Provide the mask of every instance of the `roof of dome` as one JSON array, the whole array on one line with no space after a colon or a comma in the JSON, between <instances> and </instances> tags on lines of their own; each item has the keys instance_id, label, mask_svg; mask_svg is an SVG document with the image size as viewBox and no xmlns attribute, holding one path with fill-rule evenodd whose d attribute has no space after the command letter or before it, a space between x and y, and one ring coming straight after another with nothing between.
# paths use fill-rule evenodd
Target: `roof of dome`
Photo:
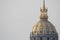
<instances>
[{"instance_id":1,"label":"roof of dome","mask_svg":"<svg viewBox=\"0 0 60 40\"><path fill-rule=\"evenodd\" d=\"M36 33L43 34L48 34L57 33L55 28L53 24L48 21L47 10L45 7L45 0L43 0L43 5L40 11L41 11L40 20L41 21L38 21L36 25L33 26L32 33Z\"/></svg>"},{"instance_id":2,"label":"roof of dome","mask_svg":"<svg viewBox=\"0 0 60 40\"><path fill-rule=\"evenodd\" d=\"M43 34L47 34L56 33L56 30L53 24L48 21L41 21L37 22L37 24L33 26L32 33L36 33Z\"/></svg>"}]
</instances>

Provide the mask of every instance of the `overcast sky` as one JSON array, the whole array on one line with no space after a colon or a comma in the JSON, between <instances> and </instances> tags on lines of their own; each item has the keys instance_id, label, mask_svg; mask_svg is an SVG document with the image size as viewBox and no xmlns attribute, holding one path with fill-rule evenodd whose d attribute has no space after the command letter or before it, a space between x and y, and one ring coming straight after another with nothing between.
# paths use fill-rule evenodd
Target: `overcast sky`
<instances>
[{"instance_id":1,"label":"overcast sky","mask_svg":"<svg viewBox=\"0 0 60 40\"><path fill-rule=\"evenodd\" d=\"M30 33L32 31L32 28L35 23L39 21L39 16L40 16L40 8L42 6L42 0L0 0L0 40L30 40L29 36L30 36ZM46 0L46 8L48 8L48 12L47 13L48 13L49 19L50 22L53 23L57 31L59 36L60 35L60 0ZM60 37L59 38L60 38ZM60 39L59 39L60 40Z\"/></svg>"}]
</instances>

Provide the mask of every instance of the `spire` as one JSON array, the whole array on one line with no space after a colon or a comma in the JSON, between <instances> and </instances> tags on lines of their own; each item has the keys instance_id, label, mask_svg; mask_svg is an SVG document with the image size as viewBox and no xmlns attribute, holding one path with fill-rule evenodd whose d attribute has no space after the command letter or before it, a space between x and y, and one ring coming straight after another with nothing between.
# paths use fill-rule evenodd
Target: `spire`
<instances>
[{"instance_id":1,"label":"spire","mask_svg":"<svg viewBox=\"0 0 60 40\"><path fill-rule=\"evenodd\" d=\"M45 8L45 0L43 0L43 6L42 6L44 10Z\"/></svg>"},{"instance_id":2,"label":"spire","mask_svg":"<svg viewBox=\"0 0 60 40\"><path fill-rule=\"evenodd\" d=\"M43 0L43 4L41 9L40 10L41 12L40 19L47 19L48 18L47 13L47 9L45 7L45 0Z\"/></svg>"},{"instance_id":3,"label":"spire","mask_svg":"<svg viewBox=\"0 0 60 40\"><path fill-rule=\"evenodd\" d=\"M45 7L45 0L43 0L43 4L41 10L41 12L47 12L47 9Z\"/></svg>"}]
</instances>

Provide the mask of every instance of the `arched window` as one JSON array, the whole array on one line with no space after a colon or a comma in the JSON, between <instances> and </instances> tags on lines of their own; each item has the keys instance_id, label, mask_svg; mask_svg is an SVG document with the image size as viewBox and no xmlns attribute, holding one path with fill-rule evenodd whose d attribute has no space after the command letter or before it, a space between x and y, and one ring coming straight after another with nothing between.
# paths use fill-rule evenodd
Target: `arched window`
<instances>
[{"instance_id":1,"label":"arched window","mask_svg":"<svg viewBox=\"0 0 60 40\"><path fill-rule=\"evenodd\" d=\"M55 38L52 39L55 40Z\"/></svg>"},{"instance_id":2,"label":"arched window","mask_svg":"<svg viewBox=\"0 0 60 40\"><path fill-rule=\"evenodd\" d=\"M46 39L49 40L49 37Z\"/></svg>"},{"instance_id":3,"label":"arched window","mask_svg":"<svg viewBox=\"0 0 60 40\"><path fill-rule=\"evenodd\" d=\"M36 40L38 40L38 37L36 37Z\"/></svg>"},{"instance_id":4,"label":"arched window","mask_svg":"<svg viewBox=\"0 0 60 40\"><path fill-rule=\"evenodd\" d=\"M30 40L34 40L34 38L30 38Z\"/></svg>"},{"instance_id":5,"label":"arched window","mask_svg":"<svg viewBox=\"0 0 60 40\"><path fill-rule=\"evenodd\" d=\"M41 29L40 33L42 34L43 31Z\"/></svg>"},{"instance_id":6,"label":"arched window","mask_svg":"<svg viewBox=\"0 0 60 40\"><path fill-rule=\"evenodd\" d=\"M36 37L34 37L34 40L36 40Z\"/></svg>"},{"instance_id":7,"label":"arched window","mask_svg":"<svg viewBox=\"0 0 60 40\"><path fill-rule=\"evenodd\" d=\"M40 37L40 40L42 40L42 37Z\"/></svg>"}]
</instances>

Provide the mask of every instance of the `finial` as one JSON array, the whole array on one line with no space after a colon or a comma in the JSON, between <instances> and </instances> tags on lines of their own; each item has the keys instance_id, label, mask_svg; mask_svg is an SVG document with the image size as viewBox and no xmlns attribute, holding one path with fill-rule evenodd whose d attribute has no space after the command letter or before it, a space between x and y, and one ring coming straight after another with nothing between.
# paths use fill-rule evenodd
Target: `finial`
<instances>
[{"instance_id":1,"label":"finial","mask_svg":"<svg viewBox=\"0 0 60 40\"><path fill-rule=\"evenodd\" d=\"M43 0L43 4L41 10L41 12L47 12L47 9L45 7L45 0Z\"/></svg>"},{"instance_id":2,"label":"finial","mask_svg":"<svg viewBox=\"0 0 60 40\"><path fill-rule=\"evenodd\" d=\"M45 8L45 0L43 0L43 6L42 6L44 10Z\"/></svg>"},{"instance_id":3,"label":"finial","mask_svg":"<svg viewBox=\"0 0 60 40\"><path fill-rule=\"evenodd\" d=\"M40 8L41 13L40 18L43 19L47 19L48 18L47 13L47 9L45 7L45 0L43 0L43 4L41 10Z\"/></svg>"}]
</instances>

